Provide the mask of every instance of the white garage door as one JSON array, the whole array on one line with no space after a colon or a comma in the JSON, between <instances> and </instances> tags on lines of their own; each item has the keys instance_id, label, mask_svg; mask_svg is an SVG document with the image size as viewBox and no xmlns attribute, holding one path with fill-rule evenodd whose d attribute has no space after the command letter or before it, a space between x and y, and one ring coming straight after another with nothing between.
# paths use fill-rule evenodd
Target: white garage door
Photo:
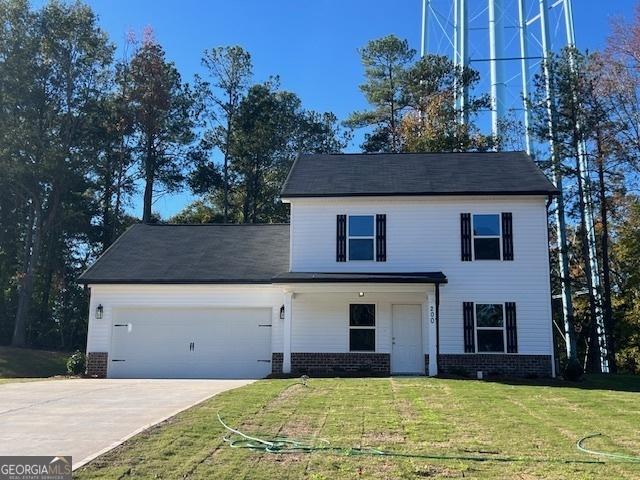
<instances>
[{"instance_id":1,"label":"white garage door","mask_svg":"<svg viewBox=\"0 0 640 480\"><path fill-rule=\"evenodd\" d=\"M114 316L108 374L112 378L262 378L271 372L271 309L231 308L205 309L175 308L128 308L114 311Z\"/></svg>"}]
</instances>

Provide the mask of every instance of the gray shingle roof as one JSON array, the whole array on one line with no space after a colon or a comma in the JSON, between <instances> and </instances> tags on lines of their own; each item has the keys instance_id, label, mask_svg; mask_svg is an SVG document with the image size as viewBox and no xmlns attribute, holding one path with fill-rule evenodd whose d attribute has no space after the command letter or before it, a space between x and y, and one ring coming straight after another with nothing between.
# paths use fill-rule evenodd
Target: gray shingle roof
<instances>
[{"instance_id":1,"label":"gray shingle roof","mask_svg":"<svg viewBox=\"0 0 640 480\"><path fill-rule=\"evenodd\" d=\"M289 269L289 224L234 225L151 225L137 224L126 231L100 258L96 263L80 276L79 283L172 283L270 283L273 276Z\"/></svg>"},{"instance_id":2,"label":"gray shingle roof","mask_svg":"<svg viewBox=\"0 0 640 480\"><path fill-rule=\"evenodd\" d=\"M557 190L530 157L524 152L475 152L471 153L345 154L301 154L294 163L281 193L283 198L311 197L434 195L556 195Z\"/></svg>"}]
</instances>

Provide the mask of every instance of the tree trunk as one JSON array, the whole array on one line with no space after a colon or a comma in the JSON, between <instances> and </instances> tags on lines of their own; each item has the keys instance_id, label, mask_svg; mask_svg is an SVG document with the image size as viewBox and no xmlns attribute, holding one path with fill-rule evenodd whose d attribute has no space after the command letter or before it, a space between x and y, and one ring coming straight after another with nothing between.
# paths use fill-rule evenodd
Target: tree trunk
<instances>
[{"instance_id":1,"label":"tree trunk","mask_svg":"<svg viewBox=\"0 0 640 480\"><path fill-rule=\"evenodd\" d=\"M608 209L606 194L604 167L604 151L603 153L600 134L598 132L597 141L598 157L597 164L599 183L599 187L598 191L600 204L601 238L602 272L603 294L603 309L608 355L609 367L610 373L617 373L617 367L615 359L615 345L614 322L612 311L609 248Z\"/></svg>"},{"instance_id":2,"label":"tree trunk","mask_svg":"<svg viewBox=\"0 0 640 480\"><path fill-rule=\"evenodd\" d=\"M33 280L36 263L39 255L42 229L42 210L39 204L33 206L31 216L29 220L28 229L25 239L25 246L24 265L21 283L19 289L18 302L12 342L12 346L17 347L27 347L27 332L29 313L33 291Z\"/></svg>"},{"instance_id":3,"label":"tree trunk","mask_svg":"<svg viewBox=\"0 0 640 480\"><path fill-rule=\"evenodd\" d=\"M257 157L255 163L255 168L253 182L253 199L252 206L251 223L257 223L258 215L258 205L260 194L260 190L261 177L260 179L261 171L261 166L259 157Z\"/></svg>"},{"instance_id":4,"label":"tree trunk","mask_svg":"<svg viewBox=\"0 0 640 480\"><path fill-rule=\"evenodd\" d=\"M229 156L231 141L231 131L232 113L228 112L227 115L227 126L225 134L225 143L223 171L223 222L228 223L228 214L229 200L228 202L229 184L228 172L229 166Z\"/></svg>"},{"instance_id":5,"label":"tree trunk","mask_svg":"<svg viewBox=\"0 0 640 480\"><path fill-rule=\"evenodd\" d=\"M588 334L590 347L589 364L589 370L597 373L601 372L599 355L597 327L596 323L597 313L596 300L593 293L594 289L590 260L588 241L587 225L585 213L587 207L585 200L584 181L580 172L580 166L577 164L580 160L576 149L576 168L578 172L577 179L580 216L580 229L584 269L587 283L589 303L590 319Z\"/></svg>"},{"instance_id":6,"label":"tree trunk","mask_svg":"<svg viewBox=\"0 0 640 480\"><path fill-rule=\"evenodd\" d=\"M102 249L103 253L108 248L113 240L112 235L113 230L112 225L112 216L111 207L113 192L113 169L110 155L107 161L104 183L104 192L102 200Z\"/></svg>"},{"instance_id":7,"label":"tree trunk","mask_svg":"<svg viewBox=\"0 0 640 480\"><path fill-rule=\"evenodd\" d=\"M152 216L152 203L153 197L154 175L155 171L154 164L152 139L147 137L145 168L145 179L146 181L144 194L143 217L143 223L150 223Z\"/></svg>"}]
</instances>

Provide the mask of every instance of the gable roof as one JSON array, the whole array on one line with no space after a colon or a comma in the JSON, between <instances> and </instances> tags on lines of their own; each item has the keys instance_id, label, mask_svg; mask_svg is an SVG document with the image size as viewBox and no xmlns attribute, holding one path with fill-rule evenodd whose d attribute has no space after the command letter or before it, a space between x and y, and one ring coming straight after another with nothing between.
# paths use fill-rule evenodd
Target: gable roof
<instances>
[{"instance_id":1,"label":"gable roof","mask_svg":"<svg viewBox=\"0 0 640 480\"><path fill-rule=\"evenodd\" d=\"M196 225L136 224L128 229L93 265L80 276L79 282L87 284L111 283L176 284L208 283L251 284L261 283L270 284L273 276L289 269L289 224L246 224L238 225L208 224Z\"/></svg>"},{"instance_id":2,"label":"gable roof","mask_svg":"<svg viewBox=\"0 0 640 480\"><path fill-rule=\"evenodd\" d=\"M559 192L530 157L525 152L470 152L464 153L319 154L301 154L294 163L281 192L282 198L313 197L390 196L479 195L554 195Z\"/></svg>"}]
</instances>

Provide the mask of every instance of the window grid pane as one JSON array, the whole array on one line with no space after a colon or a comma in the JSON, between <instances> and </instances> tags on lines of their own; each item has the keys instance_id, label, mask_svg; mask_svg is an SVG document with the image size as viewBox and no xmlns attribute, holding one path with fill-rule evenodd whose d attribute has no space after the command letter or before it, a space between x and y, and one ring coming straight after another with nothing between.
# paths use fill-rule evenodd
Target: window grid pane
<instances>
[{"instance_id":1,"label":"window grid pane","mask_svg":"<svg viewBox=\"0 0 640 480\"><path fill-rule=\"evenodd\" d=\"M350 317L349 321L351 326L358 327L370 327L375 326L375 304L350 304Z\"/></svg>"},{"instance_id":2,"label":"window grid pane","mask_svg":"<svg viewBox=\"0 0 640 480\"><path fill-rule=\"evenodd\" d=\"M500 236L500 222L499 215L495 214L484 214L480 215L473 215L473 228L474 236Z\"/></svg>"},{"instance_id":3,"label":"window grid pane","mask_svg":"<svg viewBox=\"0 0 640 480\"><path fill-rule=\"evenodd\" d=\"M374 256L374 239L353 238L349 238L349 260L373 260Z\"/></svg>"},{"instance_id":4,"label":"window grid pane","mask_svg":"<svg viewBox=\"0 0 640 480\"><path fill-rule=\"evenodd\" d=\"M500 238L485 238L481 237L479 238L474 238L474 258L477 260L500 260Z\"/></svg>"},{"instance_id":5,"label":"window grid pane","mask_svg":"<svg viewBox=\"0 0 640 480\"><path fill-rule=\"evenodd\" d=\"M350 330L350 351L375 351L375 329L355 328Z\"/></svg>"},{"instance_id":6,"label":"window grid pane","mask_svg":"<svg viewBox=\"0 0 640 480\"><path fill-rule=\"evenodd\" d=\"M501 304L476 304L476 323L478 328L486 327L493 328L497 327L502 328L504 324L503 305Z\"/></svg>"},{"instance_id":7,"label":"window grid pane","mask_svg":"<svg viewBox=\"0 0 640 480\"><path fill-rule=\"evenodd\" d=\"M349 236L354 237L368 237L374 235L374 220L372 215L354 215L349 217Z\"/></svg>"},{"instance_id":8,"label":"window grid pane","mask_svg":"<svg viewBox=\"0 0 640 480\"><path fill-rule=\"evenodd\" d=\"M477 332L478 348L478 352L500 353L504 352L504 334L503 330L489 329L479 329Z\"/></svg>"}]
</instances>

